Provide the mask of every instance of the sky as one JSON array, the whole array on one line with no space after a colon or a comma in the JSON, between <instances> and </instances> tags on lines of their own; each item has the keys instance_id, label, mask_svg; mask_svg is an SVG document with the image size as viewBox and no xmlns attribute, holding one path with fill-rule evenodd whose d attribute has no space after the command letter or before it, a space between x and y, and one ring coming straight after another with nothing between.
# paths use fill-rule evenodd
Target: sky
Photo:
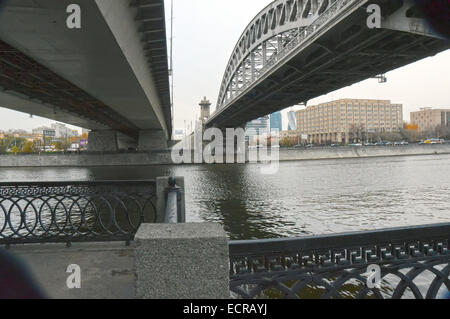
<instances>
[{"instance_id":1,"label":"sky","mask_svg":"<svg viewBox=\"0 0 450 319\"><path fill-rule=\"evenodd\" d=\"M174 128L184 128L199 117L200 111L198 104L205 95L212 102L214 110L224 71L234 46L247 25L272 0L174 0L173 56L174 68ZM450 108L450 96L448 92L450 80L450 50L440 54L390 72L386 74L388 82L380 85L376 79L370 79L309 101L308 106L341 98L385 99L404 105L404 119L409 120L411 112L423 107ZM7 130L11 128L17 128L30 130L35 127L52 123L53 121L29 115L0 108L0 130ZM167 29L170 34L170 0L166 0ZM286 110L283 114L284 129L287 125ZM301 106L295 106L287 110L299 110Z\"/></svg>"}]
</instances>

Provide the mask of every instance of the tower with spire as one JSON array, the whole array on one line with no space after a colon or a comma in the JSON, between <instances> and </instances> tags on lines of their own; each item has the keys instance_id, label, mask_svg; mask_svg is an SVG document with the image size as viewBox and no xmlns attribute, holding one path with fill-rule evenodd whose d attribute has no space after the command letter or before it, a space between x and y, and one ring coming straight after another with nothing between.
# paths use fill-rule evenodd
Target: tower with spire
<instances>
[{"instance_id":1,"label":"tower with spire","mask_svg":"<svg viewBox=\"0 0 450 319\"><path fill-rule=\"evenodd\" d=\"M202 101L198 104L201 108L200 116L200 120L203 124L204 123L209 119L210 115L210 110L211 104L209 100L208 101L206 97L204 97Z\"/></svg>"}]
</instances>

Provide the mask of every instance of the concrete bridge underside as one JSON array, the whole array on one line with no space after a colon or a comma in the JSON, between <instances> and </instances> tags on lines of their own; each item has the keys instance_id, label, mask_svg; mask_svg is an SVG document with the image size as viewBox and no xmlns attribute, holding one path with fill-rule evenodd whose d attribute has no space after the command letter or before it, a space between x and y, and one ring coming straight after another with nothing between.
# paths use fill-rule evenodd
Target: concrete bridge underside
<instances>
[{"instance_id":1,"label":"concrete bridge underside","mask_svg":"<svg viewBox=\"0 0 450 319\"><path fill-rule=\"evenodd\" d=\"M276 0L257 16L244 32L233 53L224 75L216 111L207 122L207 126L224 127L237 127L254 119L294 105L305 103L314 98L406 65L441 52L450 48L450 42L435 34L430 28L423 17L414 16L414 2L408 0L346 1ZM367 24L368 13L366 8L371 4L381 5L382 21L381 28L370 29ZM312 10L311 3L316 3L317 12L314 18ZM327 13L331 9L329 21L320 21ZM337 3L343 3L340 13L335 7ZM275 47L270 51L269 46Z\"/></svg>"},{"instance_id":2,"label":"concrete bridge underside","mask_svg":"<svg viewBox=\"0 0 450 319\"><path fill-rule=\"evenodd\" d=\"M131 147L146 150L166 148L172 132L172 118L169 83L164 5L164 0L133 0L127 1L91 0L5 0L0 4L0 106L11 109L90 129L89 148L94 151L112 151ZM69 4L79 4L81 11L81 29L68 29L66 22L69 15L66 11Z\"/></svg>"}]
</instances>

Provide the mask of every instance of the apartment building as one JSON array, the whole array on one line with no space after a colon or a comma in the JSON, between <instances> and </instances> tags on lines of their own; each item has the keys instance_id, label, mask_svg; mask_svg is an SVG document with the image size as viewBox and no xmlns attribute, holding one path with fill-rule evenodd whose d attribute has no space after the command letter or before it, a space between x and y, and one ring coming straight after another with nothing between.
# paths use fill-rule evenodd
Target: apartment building
<instances>
[{"instance_id":1,"label":"apartment building","mask_svg":"<svg viewBox=\"0 0 450 319\"><path fill-rule=\"evenodd\" d=\"M421 108L420 111L415 112L411 112L411 124L417 125L420 132L434 132L438 128L442 126L450 127L450 109L439 109L425 108Z\"/></svg>"},{"instance_id":2,"label":"apartment building","mask_svg":"<svg viewBox=\"0 0 450 319\"><path fill-rule=\"evenodd\" d=\"M400 104L393 104L388 100L350 99L342 99L313 106L310 106L303 110L297 111L297 125L299 133L308 135L308 142L317 144L328 143L347 143L363 136L368 136L369 134L399 132L403 124L403 106Z\"/></svg>"}]
</instances>

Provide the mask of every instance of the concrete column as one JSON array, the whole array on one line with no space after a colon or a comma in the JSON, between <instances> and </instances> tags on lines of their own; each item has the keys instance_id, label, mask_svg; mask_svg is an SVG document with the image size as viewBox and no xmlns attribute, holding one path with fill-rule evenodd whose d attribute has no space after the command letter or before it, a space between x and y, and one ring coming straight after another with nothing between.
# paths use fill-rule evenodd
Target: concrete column
<instances>
[{"instance_id":1,"label":"concrete column","mask_svg":"<svg viewBox=\"0 0 450 319\"><path fill-rule=\"evenodd\" d=\"M144 151L165 150L168 148L167 143L167 137L163 130L142 130L139 132L138 149L140 151Z\"/></svg>"},{"instance_id":2,"label":"concrete column","mask_svg":"<svg viewBox=\"0 0 450 319\"><path fill-rule=\"evenodd\" d=\"M128 150L136 150L138 145L137 146L137 141L136 139L129 136L123 134L119 132L117 132L117 139L118 149L127 151Z\"/></svg>"},{"instance_id":3,"label":"concrete column","mask_svg":"<svg viewBox=\"0 0 450 319\"><path fill-rule=\"evenodd\" d=\"M90 131L88 138L88 150L91 152L114 152L118 151L118 147L117 132L112 130L104 130L100 131Z\"/></svg>"},{"instance_id":4,"label":"concrete column","mask_svg":"<svg viewBox=\"0 0 450 319\"><path fill-rule=\"evenodd\" d=\"M202 223L200 224L143 224L136 235L136 252L135 256L137 297L142 299L230 299L229 282L229 259L228 238L221 225L213 223Z\"/></svg>"}]
</instances>

